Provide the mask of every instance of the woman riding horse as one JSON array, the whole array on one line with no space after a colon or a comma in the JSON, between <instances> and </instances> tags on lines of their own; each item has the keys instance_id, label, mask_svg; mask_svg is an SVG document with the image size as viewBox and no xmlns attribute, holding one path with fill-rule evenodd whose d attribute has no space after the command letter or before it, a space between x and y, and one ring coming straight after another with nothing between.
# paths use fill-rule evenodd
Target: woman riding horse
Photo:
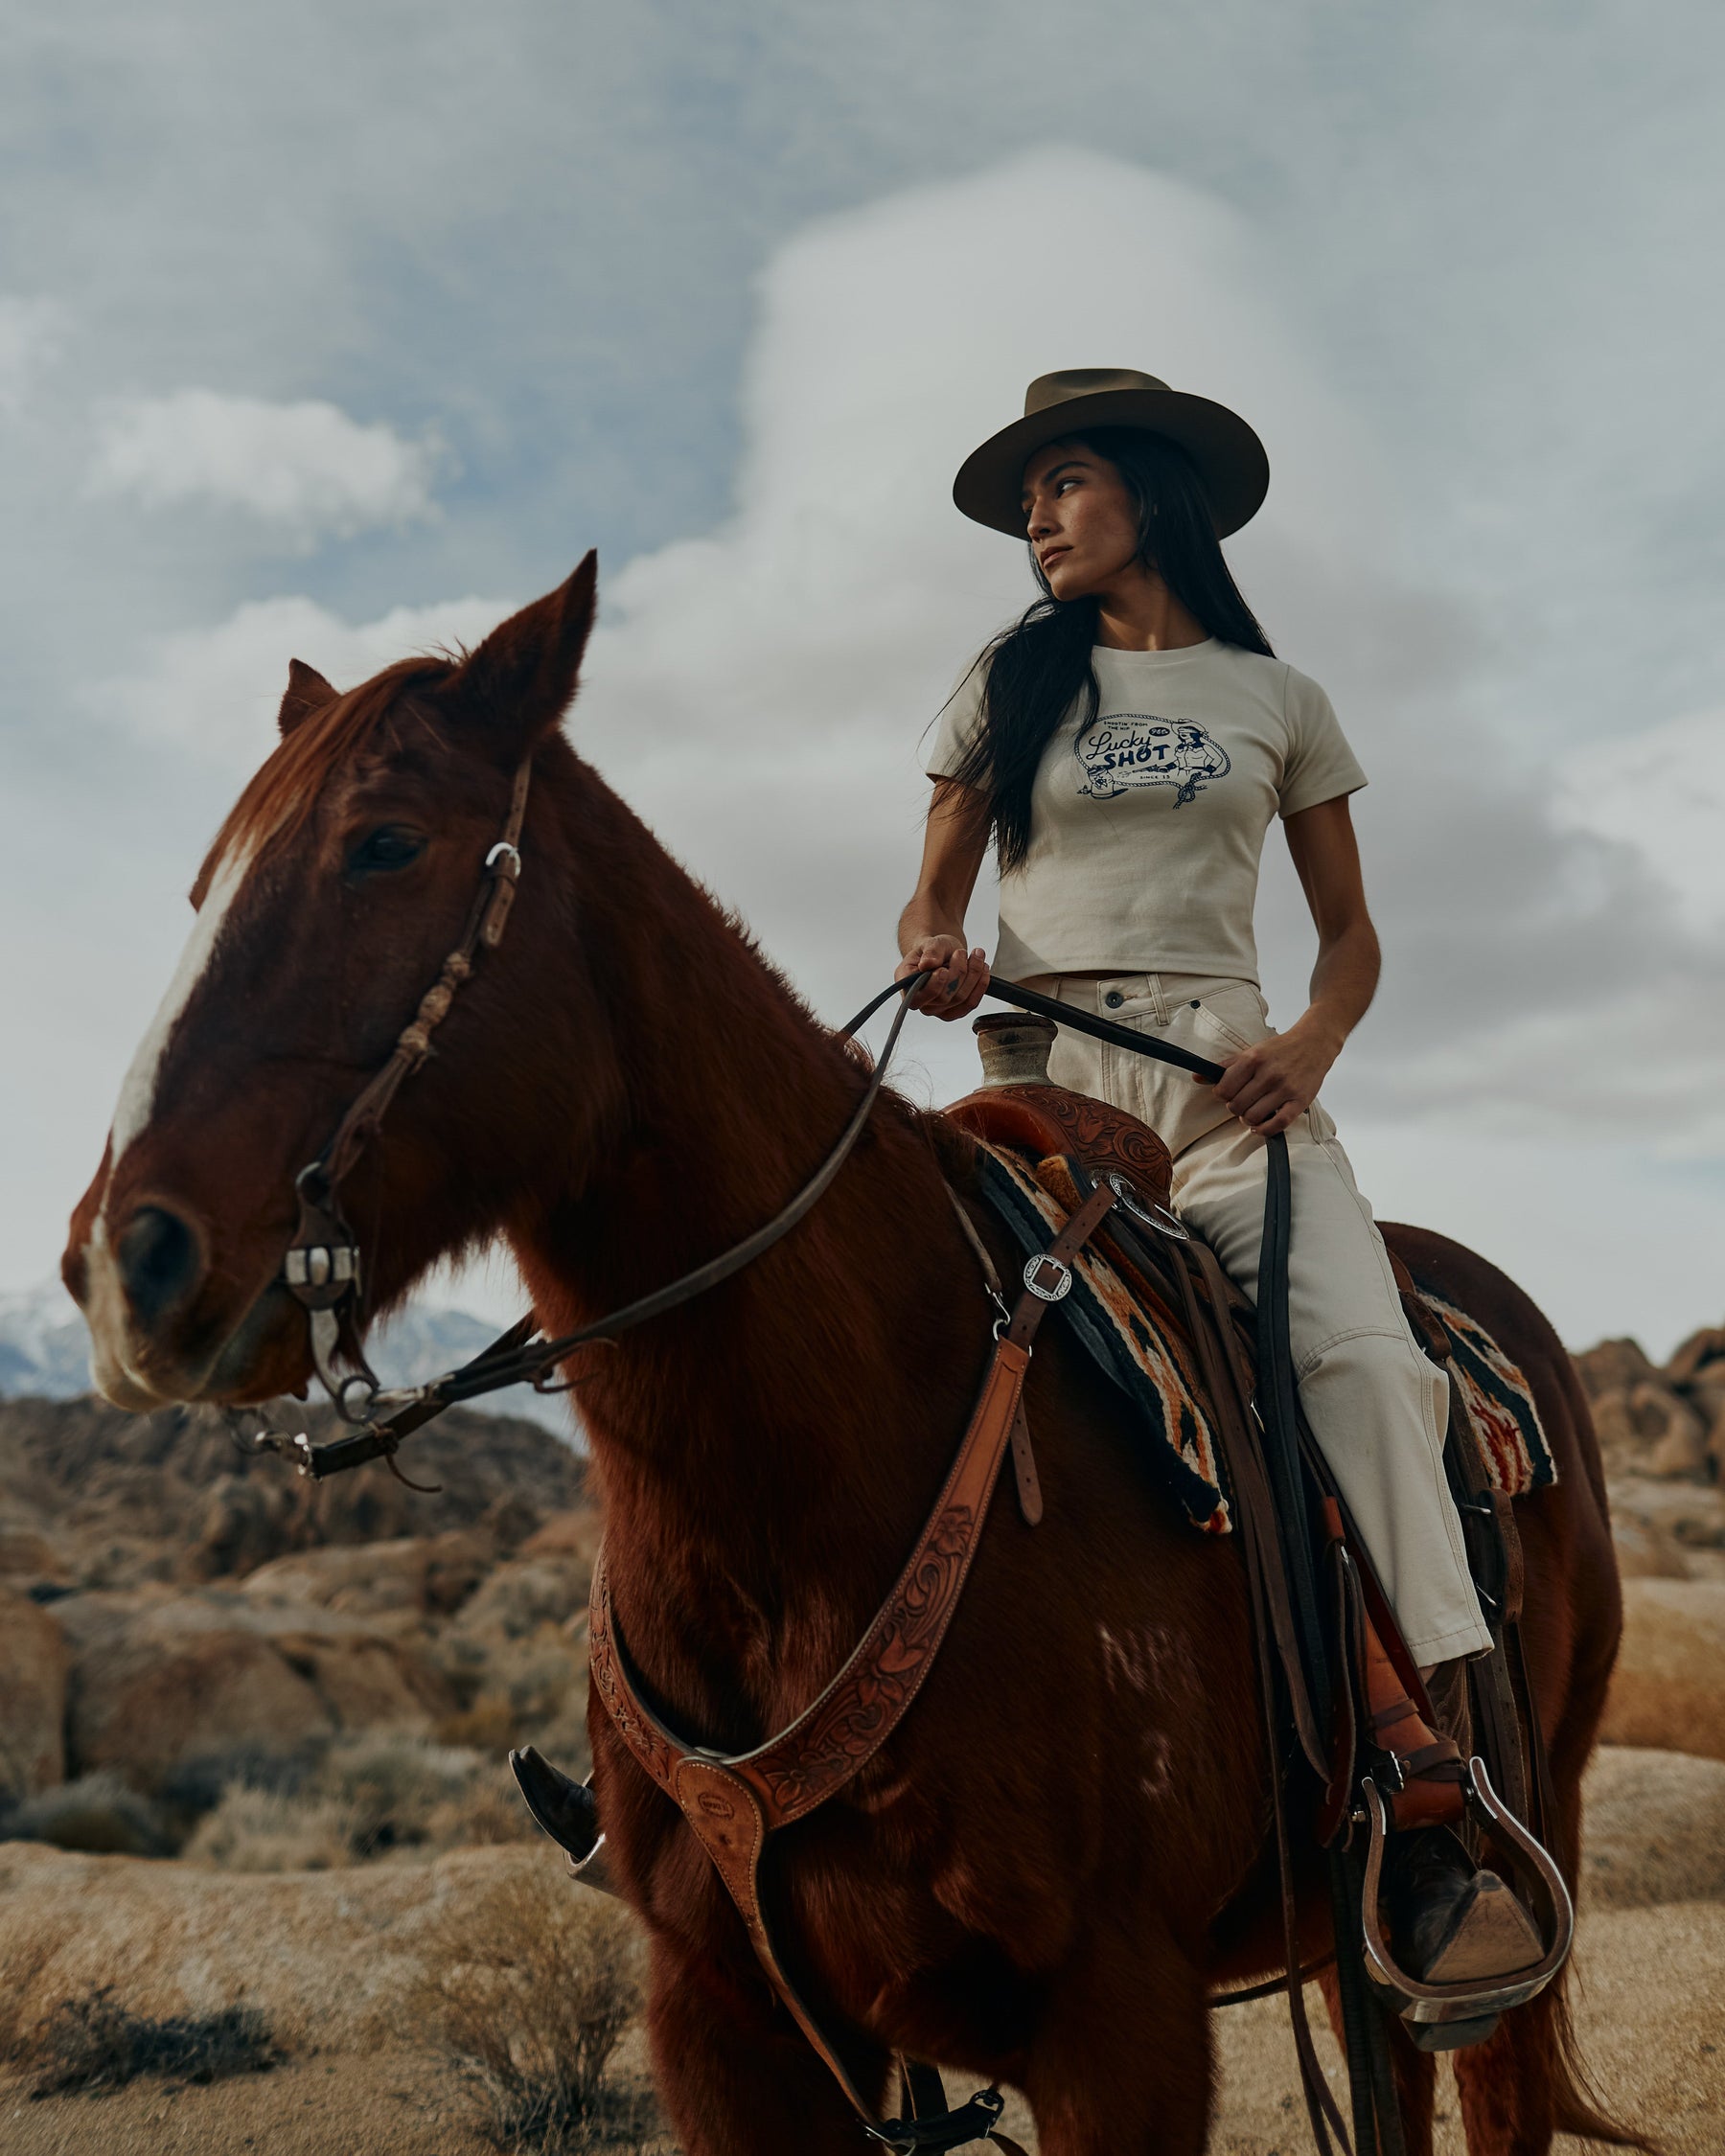
<instances>
[{"instance_id":1,"label":"woman riding horse","mask_svg":"<svg viewBox=\"0 0 1725 2156\"><path fill-rule=\"evenodd\" d=\"M1041 597L971 665L944 710L927 768L934 783L919 884L900 922L901 976L935 968L914 1001L949 1021L974 1011L991 977L982 949L966 949L965 913L991 837L1000 867L998 967L1005 976L1226 1066L1214 1086L1062 1028L1049 1062L1054 1082L1132 1111L1168 1142L1176 1203L1248 1295L1255 1294L1270 1133L1286 1134L1292 1174L1291 1338L1301 1403L1417 1663L1442 1701L1460 1701L1465 1659L1490 1650L1443 1464L1449 1382L1413 1339L1388 1253L1318 1089L1376 989L1380 951L1368 910L1347 798L1367 782L1322 687L1276 655L1229 570L1218 542L1253 516L1268 489L1268 460L1254 432L1230 410L1129 370L1081 369L1031 383L1024 413L968 458L954 486L957 507L979 522L1027 541ZM1320 939L1308 1008L1285 1033L1272 1028L1260 988L1252 923L1263 838L1279 814Z\"/></svg>"}]
</instances>

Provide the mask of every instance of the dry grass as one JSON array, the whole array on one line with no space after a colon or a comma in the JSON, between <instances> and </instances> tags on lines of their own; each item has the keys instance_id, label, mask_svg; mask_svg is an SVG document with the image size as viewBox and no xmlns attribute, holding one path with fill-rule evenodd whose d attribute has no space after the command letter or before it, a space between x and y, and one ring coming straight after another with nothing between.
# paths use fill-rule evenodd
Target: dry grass
<instances>
[{"instance_id":1,"label":"dry grass","mask_svg":"<svg viewBox=\"0 0 1725 2156\"><path fill-rule=\"evenodd\" d=\"M14 2056L34 2070L32 2095L38 2097L112 2090L144 2076L205 2083L237 2074L266 2070L278 2060L267 2018L256 2007L237 2004L204 2016L182 2015L159 2018L137 2014L114 2000L111 1986L100 1986L59 2003L18 2046Z\"/></svg>"},{"instance_id":2,"label":"dry grass","mask_svg":"<svg viewBox=\"0 0 1725 2156\"><path fill-rule=\"evenodd\" d=\"M162 1856L172 1852L177 1837L162 1809L129 1787L116 1773L103 1770L25 1799L7 1809L0 1821L0 1839L37 1841L67 1849L101 1854Z\"/></svg>"},{"instance_id":3,"label":"dry grass","mask_svg":"<svg viewBox=\"0 0 1725 2156\"><path fill-rule=\"evenodd\" d=\"M182 1852L188 1860L234 1871L268 1872L338 1869L359 1861L356 1848L362 1823L354 1807L324 1799L239 1784L230 1785L215 1807L199 1823Z\"/></svg>"},{"instance_id":4,"label":"dry grass","mask_svg":"<svg viewBox=\"0 0 1725 2156\"><path fill-rule=\"evenodd\" d=\"M430 2031L473 2095L476 2129L499 2151L535 2150L546 2156L641 2142L652 2126L649 2105L607 2087L608 2070L641 2000L640 1947L625 1913L597 1896L547 1892L543 1879L516 1876L497 1879L478 1903L435 1927L425 1937L426 1973L406 2005L410 2021Z\"/></svg>"},{"instance_id":5,"label":"dry grass","mask_svg":"<svg viewBox=\"0 0 1725 2156\"><path fill-rule=\"evenodd\" d=\"M434 1852L539 1838L503 1761L466 1748L396 1734L339 1739L291 1776L258 1777L243 1768L196 1825L183 1851L191 1860L230 1870L265 1872L334 1869L402 1851Z\"/></svg>"}]
</instances>

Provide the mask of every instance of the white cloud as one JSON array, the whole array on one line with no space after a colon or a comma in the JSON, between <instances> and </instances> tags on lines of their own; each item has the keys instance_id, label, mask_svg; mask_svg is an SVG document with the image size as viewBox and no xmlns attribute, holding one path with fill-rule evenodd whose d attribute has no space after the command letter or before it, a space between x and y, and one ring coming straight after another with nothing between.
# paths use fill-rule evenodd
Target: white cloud
<instances>
[{"instance_id":1,"label":"white cloud","mask_svg":"<svg viewBox=\"0 0 1725 2156\"><path fill-rule=\"evenodd\" d=\"M1627 844L1641 856L1649 872L1672 891L1683 918L1698 932L1725 928L1725 710L1693 714L1620 734L1570 754L1562 763L1556 813L1563 825Z\"/></svg>"},{"instance_id":2,"label":"white cloud","mask_svg":"<svg viewBox=\"0 0 1725 2156\"><path fill-rule=\"evenodd\" d=\"M87 490L95 496L128 497L155 509L192 503L244 512L300 547L380 526L401 525L429 513L436 454L433 445L404 441L387 424L361 424L327 401L282 403L191 387L164 397L117 399L101 410Z\"/></svg>"},{"instance_id":3,"label":"white cloud","mask_svg":"<svg viewBox=\"0 0 1725 2156\"><path fill-rule=\"evenodd\" d=\"M1627 1104L1643 1102L1665 1147L1725 1147L1716 1102L1717 1050L1701 987L1725 955L1695 947L1641 858L1611 835L1567 830L1552 814L1553 779L1489 734L1469 711L1481 631L1405 571L1399 509L1370 441L1312 367L1248 230L1210 197L1115 158L1053 148L815 225L777 254L761 283L762 318L746 382L747 441L733 517L718 532L636 560L604 585L608 616L592 646L576 733L671 845L733 903L835 1019L891 972L895 917L912 883L923 799L917 738L980 640L1033 595L1021 550L953 511L950 476L976 441L1018 412L1026 379L1063 364L1135 364L1236 405L1261 429L1275 475L1267 507L1229 551L1278 649L1329 687L1374 782L1356 810L1388 961L1383 997L1338 1074L1337 1100L1380 1116L1450 1119L1458 1130L1620 1132ZM1284 1018L1300 1010L1314 940L1309 918L1273 834L1258 928L1273 1003ZM924 1027L937 1093L974 1069L968 1036ZM991 906L979 893L970 931L990 939Z\"/></svg>"},{"instance_id":4,"label":"white cloud","mask_svg":"<svg viewBox=\"0 0 1725 2156\"><path fill-rule=\"evenodd\" d=\"M1643 856L1616 825L1576 829L1553 813L1556 780L1491 738L1468 711L1476 631L1458 608L1402 575L1397 512L1369 441L1326 387L1290 329L1249 231L1212 198L1112 157L1046 149L957 183L922 188L808 229L769 264L744 396L747 437L733 516L708 537L679 541L607 576L575 735L681 858L748 918L770 949L835 1019L891 973L896 915L912 883L926 787L916 749L949 685L983 638L1032 596L1021 549L959 517L949 501L950 475L977 439L1018 410L1025 379L1051 367L1113 356L1236 404L1262 431L1275 476L1267 507L1229 551L1278 648L1328 685L1374 782L1357 806L1372 902L1389 955L1383 991L1330 1089L1350 1113L1448 1122L1460 1132L1615 1134L1634 1102L1665 1153L1725 1149L1714 1080L1721 1044L1701 984L1725 970L1690 933ZM143 677L105 692L106 704L150 740L178 742L238 776L263 752L288 656L295 652L344 683L416 647L481 634L504 606L472 599L352 628L307 598L246 605L217 628L163 639ZM1308 916L1273 834L1258 924L1272 1002L1284 1019L1300 1009L1314 940ZM926 1026L918 1031L934 1094L965 1082L973 1067L969 1035ZM1054 263L1075 310L1024 306L1024 264ZM990 937L992 903L979 892L971 932Z\"/></svg>"},{"instance_id":5,"label":"white cloud","mask_svg":"<svg viewBox=\"0 0 1725 2156\"><path fill-rule=\"evenodd\" d=\"M157 640L143 670L132 679L105 683L92 699L95 709L151 745L175 747L230 776L236 787L269 752L289 657L301 657L344 690L409 654L474 643L511 610L509 603L471 597L416 608L398 608L368 623L352 625L306 596L285 596L243 605L215 628L176 632Z\"/></svg>"},{"instance_id":6,"label":"white cloud","mask_svg":"<svg viewBox=\"0 0 1725 2156\"><path fill-rule=\"evenodd\" d=\"M11 419L20 416L42 370L52 361L59 346L64 330L64 310L58 301L40 297L0 295L0 417Z\"/></svg>"}]
</instances>

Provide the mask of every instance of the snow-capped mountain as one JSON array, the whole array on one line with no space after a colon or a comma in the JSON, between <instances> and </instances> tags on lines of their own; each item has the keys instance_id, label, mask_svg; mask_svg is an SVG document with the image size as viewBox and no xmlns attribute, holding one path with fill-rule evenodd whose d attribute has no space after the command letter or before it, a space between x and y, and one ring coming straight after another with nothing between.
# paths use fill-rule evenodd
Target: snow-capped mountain
<instances>
[{"instance_id":1,"label":"snow-capped mountain","mask_svg":"<svg viewBox=\"0 0 1725 2156\"><path fill-rule=\"evenodd\" d=\"M0 1398L32 1395L61 1399L91 1390L90 1342L82 1316L58 1280L28 1290L0 1294ZM501 1329L461 1310L412 1303L374 1335L367 1349L374 1367L386 1385L415 1384L472 1359ZM573 1429L566 1401L535 1394L530 1388L519 1387L470 1403L476 1411L528 1416L566 1438Z\"/></svg>"}]
</instances>

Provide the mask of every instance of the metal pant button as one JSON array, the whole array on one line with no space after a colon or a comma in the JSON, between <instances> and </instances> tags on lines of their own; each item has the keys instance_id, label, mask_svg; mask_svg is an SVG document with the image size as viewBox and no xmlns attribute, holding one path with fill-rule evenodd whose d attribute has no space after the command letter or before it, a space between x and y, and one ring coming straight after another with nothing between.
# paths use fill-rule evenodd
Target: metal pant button
<instances>
[{"instance_id":1,"label":"metal pant button","mask_svg":"<svg viewBox=\"0 0 1725 2156\"><path fill-rule=\"evenodd\" d=\"M1107 1007L1113 1009L1121 1007L1125 999L1123 994L1116 990L1109 990L1104 997L1104 1002Z\"/></svg>"}]
</instances>

